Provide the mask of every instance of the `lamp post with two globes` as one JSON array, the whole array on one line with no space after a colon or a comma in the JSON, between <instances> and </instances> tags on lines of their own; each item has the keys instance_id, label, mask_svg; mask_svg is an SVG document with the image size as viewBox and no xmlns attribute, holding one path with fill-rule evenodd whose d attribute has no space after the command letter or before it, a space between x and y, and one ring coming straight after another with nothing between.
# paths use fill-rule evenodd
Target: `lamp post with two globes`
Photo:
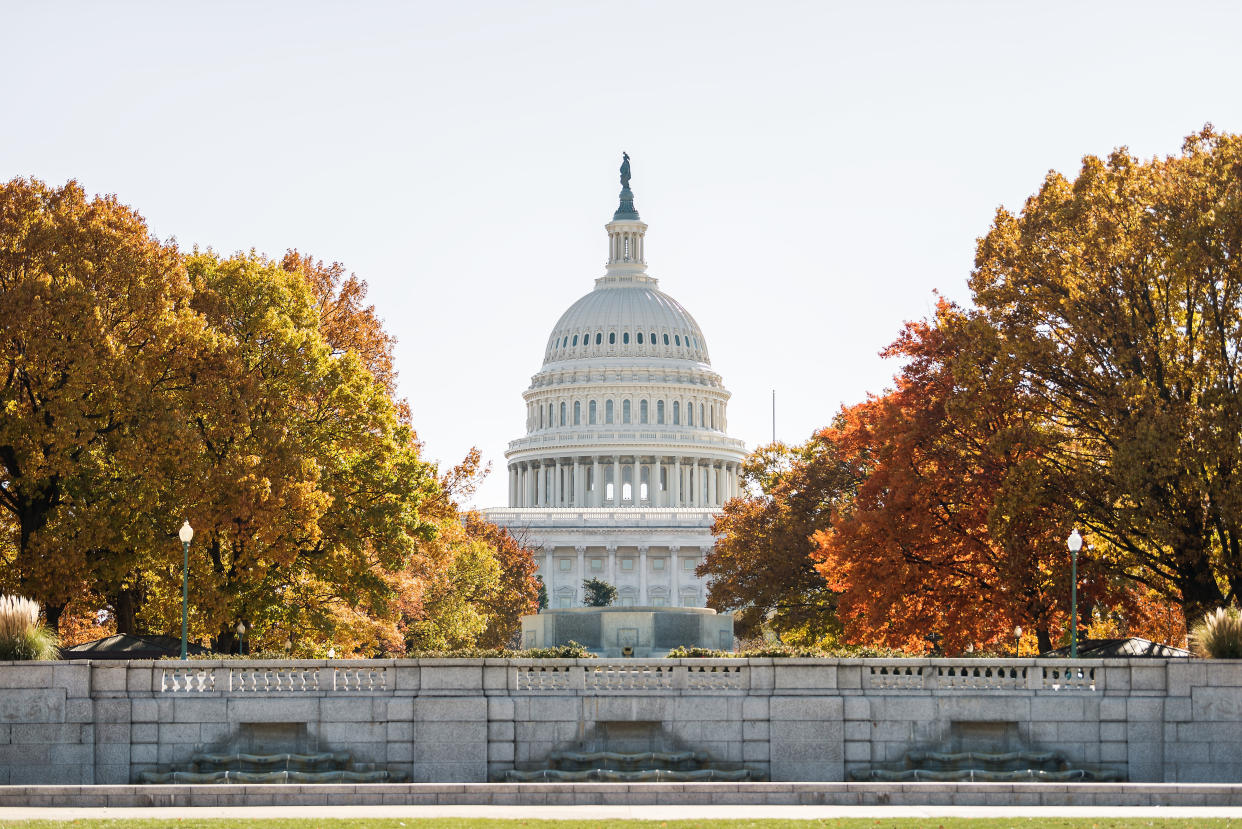
<instances>
[{"instance_id":1,"label":"lamp post with two globes","mask_svg":"<svg viewBox=\"0 0 1242 829\"><path fill-rule=\"evenodd\" d=\"M182 620L180 659L187 660L188 618L188 551L194 532L187 519L180 529L178 534L183 546L183 587Z\"/></svg>"},{"instance_id":2,"label":"lamp post with two globes","mask_svg":"<svg viewBox=\"0 0 1242 829\"><path fill-rule=\"evenodd\" d=\"M1071 606L1072 617L1071 638L1071 658L1077 658L1078 654L1077 641L1077 628L1078 624L1077 603L1077 556L1083 545L1083 538L1075 527L1067 541L1067 545L1071 553L1072 563Z\"/></svg>"}]
</instances>

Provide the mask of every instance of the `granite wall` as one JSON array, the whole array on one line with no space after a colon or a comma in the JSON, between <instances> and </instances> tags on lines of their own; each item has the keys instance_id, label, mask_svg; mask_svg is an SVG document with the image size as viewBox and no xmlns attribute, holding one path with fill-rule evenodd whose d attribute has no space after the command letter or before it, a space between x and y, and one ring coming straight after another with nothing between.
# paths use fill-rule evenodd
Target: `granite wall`
<instances>
[{"instance_id":1,"label":"granite wall","mask_svg":"<svg viewBox=\"0 0 1242 829\"><path fill-rule=\"evenodd\" d=\"M720 760L745 763L777 780L840 781L853 769L899 760L909 749L1054 749L1075 763L1111 765L1133 781L1242 782L1242 662L1202 660L691 660L489 660L177 661L110 663L0 663L0 784L130 783L143 771L185 767L195 751L349 751L359 764L393 771L416 782L484 782L517 765L536 766L552 751L573 748L628 750L692 748Z\"/></svg>"}]
</instances>

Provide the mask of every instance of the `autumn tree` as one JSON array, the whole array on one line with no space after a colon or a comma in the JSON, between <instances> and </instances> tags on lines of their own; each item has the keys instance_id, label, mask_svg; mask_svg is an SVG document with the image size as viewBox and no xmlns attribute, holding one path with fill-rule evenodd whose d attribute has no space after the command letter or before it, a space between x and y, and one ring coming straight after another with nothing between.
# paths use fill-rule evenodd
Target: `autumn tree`
<instances>
[{"instance_id":1,"label":"autumn tree","mask_svg":"<svg viewBox=\"0 0 1242 829\"><path fill-rule=\"evenodd\" d=\"M884 355L905 361L892 391L847 409L821 440L832 445L861 482L854 497L841 503L828 526L814 533L816 568L839 595L838 612L850 641L923 651L928 634L937 633L950 653L970 646L1005 647L1016 624L1036 634L1041 652L1052 648L1053 637L1069 627L1070 563L1064 540L1072 523L1073 507L1044 463L1048 443L1041 399L1029 393L987 321L941 300L933 320L910 324ZM1079 558L1083 608L1099 606L1107 613L1134 610L1125 580L1111 576L1090 549Z\"/></svg>"},{"instance_id":2,"label":"autumn tree","mask_svg":"<svg viewBox=\"0 0 1242 829\"><path fill-rule=\"evenodd\" d=\"M1077 519L1090 530L1089 542L1117 560L1119 572L1184 605L1187 620L1238 597L1242 586L1242 444L1242 365L1242 138L1206 130L1187 139L1181 155L1144 162L1119 149L1106 160L1088 156L1074 182L1052 172L1017 216L1001 209L979 247L971 284L976 302L1015 358L1030 394L1037 397L1060 439L1049 451L1065 492L1077 502Z\"/></svg>"},{"instance_id":3,"label":"autumn tree","mask_svg":"<svg viewBox=\"0 0 1242 829\"><path fill-rule=\"evenodd\" d=\"M112 197L89 198L74 181L56 189L36 180L14 179L0 188L0 358L4 363L4 380L0 392L0 506L8 540L0 580L43 604L50 625L56 626L62 608L95 578L104 580L99 592L114 596L136 555L172 537L171 515L152 522L150 511L170 508L153 493L152 479L166 470L181 426L169 413L191 374L204 329L189 307L190 287L176 249L151 238L141 216Z\"/></svg>"},{"instance_id":4,"label":"autumn tree","mask_svg":"<svg viewBox=\"0 0 1242 829\"><path fill-rule=\"evenodd\" d=\"M439 492L433 468L420 459L415 437L382 383L372 377L355 350L334 348L320 330L316 296L302 276L252 254L222 259L210 253L196 253L185 260L195 290L193 304L218 340L203 364L184 415L193 427L192 463L180 469L174 483L195 527L195 609L199 623L226 647L237 620L292 636L308 630L362 642L376 637L372 621L397 616L389 605L396 595L386 574L398 571L411 559L419 542L434 537L435 529L420 517L419 506ZM366 630L348 633L351 617ZM393 627L387 640L396 647L399 639Z\"/></svg>"},{"instance_id":5,"label":"autumn tree","mask_svg":"<svg viewBox=\"0 0 1242 829\"><path fill-rule=\"evenodd\" d=\"M737 634L743 638L757 636L766 627L789 638L812 642L840 631L835 614L836 596L816 569L809 555L815 548L811 538L816 531L826 528L836 506L851 495L856 483L855 472L837 458L835 447L817 437L800 447L787 447L779 443L758 449L743 462L741 473L744 488L754 493L728 500L712 529L718 540L696 572L710 579L707 605L721 611L734 611Z\"/></svg>"},{"instance_id":6,"label":"autumn tree","mask_svg":"<svg viewBox=\"0 0 1242 829\"><path fill-rule=\"evenodd\" d=\"M487 626L478 640L478 646L486 648L499 648L513 644L521 632L521 616L536 613L541 607L541 598L546 607L546 589L535 575L538 566L530 549L524 546L506 529L485 520L479 512L471 510L464 514L464 526L468 536L486 543L492 551L499 567L498 589L495 596L489 603L490 612Z\"/></svg>"}]
</instances>

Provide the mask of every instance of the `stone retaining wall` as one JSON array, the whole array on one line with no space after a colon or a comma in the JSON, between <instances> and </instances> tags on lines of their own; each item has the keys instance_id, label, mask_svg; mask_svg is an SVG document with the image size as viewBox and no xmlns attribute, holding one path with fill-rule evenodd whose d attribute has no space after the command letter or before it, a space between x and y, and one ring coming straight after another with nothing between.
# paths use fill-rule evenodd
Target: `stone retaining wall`
<instances>
[{"instance_id":1,"label":"stone retaining wall","mask_svg":"<svg viewBox=\"0 0 1242 829\"><path fill-rule=\"evenodd\" d=\"M195 751L349 751L358 764L388 770L414 782L483 783L517 764L537 764L557 749L640 747L645 741L709 752L716 760L744 763L775 781L843 781L852 769L899 760L910 749L969 750L1020 748L1061 751L1072 763L1111 766L1136 782L1242 782L1242 662L1203 660L837 660L773 659L489 660L178 661L0 663L0 784L130 784L144 771L185 767Z\"/></svg>"}]
</instances>

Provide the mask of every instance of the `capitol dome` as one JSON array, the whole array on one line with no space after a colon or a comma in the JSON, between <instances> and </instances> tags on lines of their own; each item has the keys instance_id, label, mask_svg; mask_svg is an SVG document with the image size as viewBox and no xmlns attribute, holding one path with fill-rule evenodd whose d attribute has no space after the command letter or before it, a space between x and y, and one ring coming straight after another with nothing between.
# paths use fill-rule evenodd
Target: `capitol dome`
<instances>
[{"instance_id":1,"label":"capitol dome","mask_svg":"<svg viewBox=\"0 0 1242 829\"><path fill-rule=\"evenodd\" d=\"M681 360L710 364L705 339L699 326L682 305L656 287L657 279L642 276L616 278L605 276L596 280L596 289L579 299L558 320L547 343L544 365L559 361L588 359L607 356L642 359Z\"/></svg>"},{"instance_id":2,"label":"capitol dome","mask_svg":"<svg viewBox=\"0 0 1242 829\"><path fill-rule=\"evenodd\" d=\"M622 166L620 205L605 227L609 241L605 274L558 318L547 341L542 365L523 394L526 404L526 434L508 445L509 508L488 510L488 517L530 543L543 545L546 555L539 568L555 608L580 605L582 579L593 574L618 586L620 604L703 606L707 585L694 571L714 542L710 529L724 502L739 493L744 444L726 434L729 392L711 366L705 337L694 317L647 273L645 238L647 227L634 207L627 156Z\"/></svg>"}]
</instances>

